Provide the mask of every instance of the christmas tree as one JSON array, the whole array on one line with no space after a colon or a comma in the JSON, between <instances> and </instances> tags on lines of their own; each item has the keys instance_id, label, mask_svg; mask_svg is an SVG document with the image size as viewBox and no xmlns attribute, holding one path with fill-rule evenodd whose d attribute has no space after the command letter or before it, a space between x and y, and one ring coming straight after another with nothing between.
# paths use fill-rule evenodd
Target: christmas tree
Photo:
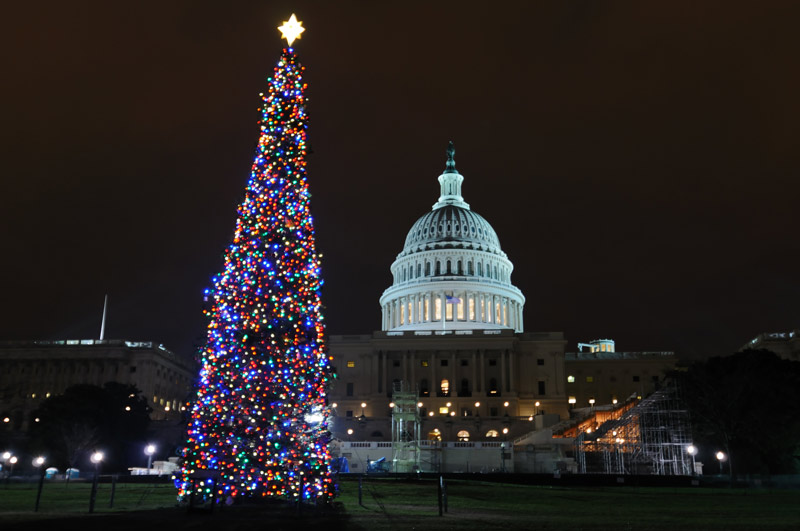
<instances>
[{"instance_id":1,"label":"christmas tree","mask_svg":"<svg viewBox=\"0 0 800 531\"><path fill-rule=\"evenodd\" d=\"M332 374L325 344L320 299L321 278L319 257L316 252L306 173L306 102L303 70L290 43L303 29L294 16L280 28L288 41L269 81L269 91L263 97L261 132L244 200L239 206L233 241L224 255L224 268L207 291L208 338L202 353L199 390L192 408L182 473L177 482L181 499L192 495L207 498L268 497L297 501L326 499L334 492L329 466L326 389Z\"/></svg>"}]
</instances>

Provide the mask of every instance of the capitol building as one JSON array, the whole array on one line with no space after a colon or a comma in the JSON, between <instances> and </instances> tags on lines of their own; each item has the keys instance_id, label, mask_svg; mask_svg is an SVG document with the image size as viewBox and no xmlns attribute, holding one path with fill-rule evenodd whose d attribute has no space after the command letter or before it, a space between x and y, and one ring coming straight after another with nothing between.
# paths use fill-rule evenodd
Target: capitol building
<instances>
[{"instance_id":1,"label":"capitol building","mask_svg":"<svg viewBox=\"0 0 800 531\"><path fill-rule=\"evenodd\" d=\"M380 296L381 330L361 335L331 335L329 350L338 374L328 397L335 413L330 426L334 438L348 445L392 446L409 433L398 425L414 419L419 440L508 446L528 435L567 420L576 409L615 405L650 394L657 388L665 370L675 366L675 355L670 352L638 353L616 352L613 340L595 340L580 345L589 351L567 352L567 341L562 332L525 330L523 319L524 295L512 282L513 263L502 249L498 236L488 221L474 211L461 194L464 178L456 168L454 146L450 142L444 171L438 178L440 193L432 208L413 224L397 257L391 265L392 283ZM411 409L397 405L401 399L414 405Z\"/></svg>"}]
</instances>

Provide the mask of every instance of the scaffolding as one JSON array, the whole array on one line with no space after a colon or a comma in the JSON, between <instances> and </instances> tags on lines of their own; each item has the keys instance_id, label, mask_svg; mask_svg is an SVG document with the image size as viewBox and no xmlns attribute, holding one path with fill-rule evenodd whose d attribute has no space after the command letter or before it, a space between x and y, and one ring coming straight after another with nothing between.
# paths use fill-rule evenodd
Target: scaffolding
<instances>
[{"instance_id":1,"label":"scaffolding","mask_svg":"<svg viewBox=\"0 0 800 531\"><path fill-rule=\"evenodd\" d=\"M407 382L397 381L393 383L392 434L393 462L394 473L408 473L420 470L421 423L418 404L418 394Z\"/></svg>"},{"instance_id":2,"label":"scaffolding","mask_svg":"<svg viewBox=\"0 0 800 531\"><path fill-rule=\"evenodd\" d=\"M686 452L692 441L688 411L680 399L677 388L673 382L665 386L626 411L621 415L594 426L590 423L583 424L575 439L578 470L582 473L679 475L693 475L692 457Z\"/></svg>"}]
</instances>

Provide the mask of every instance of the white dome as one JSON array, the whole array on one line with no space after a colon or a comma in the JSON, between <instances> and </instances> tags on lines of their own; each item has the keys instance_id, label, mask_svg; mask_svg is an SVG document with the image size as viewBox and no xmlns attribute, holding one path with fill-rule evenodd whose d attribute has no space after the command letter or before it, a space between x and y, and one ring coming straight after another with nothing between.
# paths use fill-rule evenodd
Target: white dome
<instances>
[{"instance_id":1,"label":"white dome","mask_svg":"<svg viewBox=\"0 0 800 531\"><path fill-rule=\"evenodd\" d=\"M521 292L509 281L513 266L501 249L499 240L493 228L483 217L472 211L461 195L462 176L455 170L454 151L452 141L447 151L448 157L446 170L439 178L441 194L432 211L419 218L408 233L404 248L392 265L393 285L384 292L380 300L383 313L382 329L388 331L419 330L434 330L513 329L518 332L523 332L522 309L525 299Z\"/></svg>"}]
</instances>

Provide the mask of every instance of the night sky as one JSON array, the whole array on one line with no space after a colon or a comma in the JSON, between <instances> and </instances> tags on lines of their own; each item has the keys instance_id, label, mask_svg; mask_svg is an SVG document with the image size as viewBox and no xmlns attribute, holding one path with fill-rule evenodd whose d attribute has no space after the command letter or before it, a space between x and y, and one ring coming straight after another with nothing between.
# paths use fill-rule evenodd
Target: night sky
<instances>
[{"instance_id":1,"label":"night sky","mask_svg":"<svg viewBox=\"0 0 800 531\"><path fill-rule=\"evenodd\" d=\"M295 47L306 69L310 118L309 182L319 251L323 253L323 301L329 334L369 333L380 328L379 296L391 281L389 269L414 221L437 201L447 142L453 139L466 202L493 225L515 269L511 278L524 294L526 331L564 331L571 351L577 342L610 336L621 350L673 350L685 358L730 353L760 332L800 328L800 202L800 35L798 2L578 2L197 2L34 2L3 8L0 26L2 137L0 148L2 339L97 338L105 293L110 299L106 338L155 341L186 355L203 341L202 291L222 266L258 138L258 105L283 44L276 27L294 11L307 29Z\"/></svg>"}]
</instances>

